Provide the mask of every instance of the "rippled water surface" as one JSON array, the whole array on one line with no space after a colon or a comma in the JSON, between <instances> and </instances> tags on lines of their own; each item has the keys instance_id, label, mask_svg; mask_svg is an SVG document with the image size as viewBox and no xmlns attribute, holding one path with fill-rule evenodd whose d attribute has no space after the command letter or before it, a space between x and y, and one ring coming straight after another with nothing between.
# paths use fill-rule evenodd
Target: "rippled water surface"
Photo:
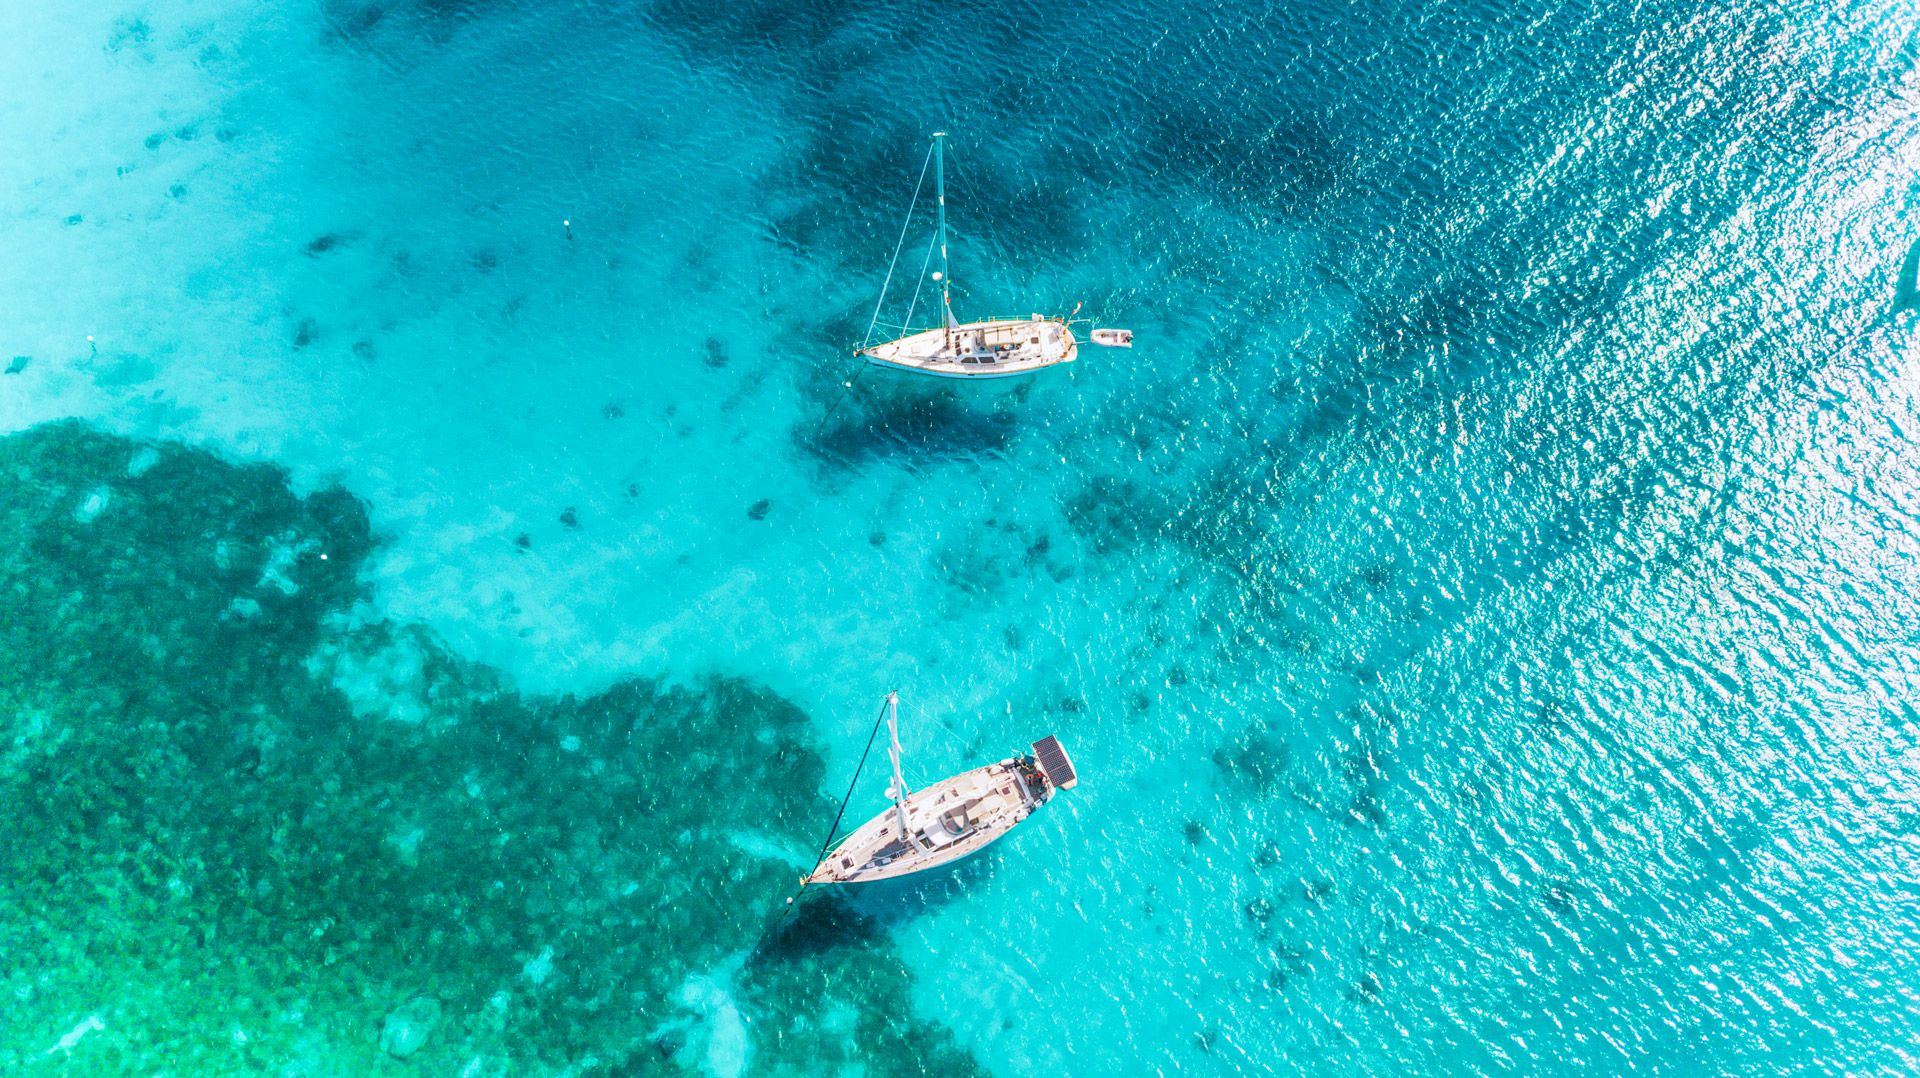
<instances>
[{"instance_id":1,"label":"rippled water surface","mask_svg":"<svg viewBox=\"0 0 1920 1078\"><path fill-rule=\"evenodd\" d=\"M0 1069L25 1073L818 1073L1256 1073L1893 1073L1920 1069L1920 848L1920 361L1894 286L1914 231L1920 17L1899 3L1415 3L1394 5L624 4L531 0L160 0L0 13L0 358L1 810L30 822L0 854ZM853 770L881 693L903 690L910 779L925 781L1059 733L1084 780L976 862L909 887L816 899L755 952ZM1015 386L923 384L850 366L931 129L948 129L955 303L962 317L1074 306L1138 339ZM870 774L849 814L885 804Z\"/></svg>"}]
</instances>

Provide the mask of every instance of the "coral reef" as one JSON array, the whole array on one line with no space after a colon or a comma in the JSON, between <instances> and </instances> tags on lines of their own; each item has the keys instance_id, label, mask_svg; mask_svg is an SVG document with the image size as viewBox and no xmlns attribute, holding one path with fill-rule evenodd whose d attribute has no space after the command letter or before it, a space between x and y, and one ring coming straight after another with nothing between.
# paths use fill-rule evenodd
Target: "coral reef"
<instances>
[{"instance_id":1,"label":"coral reef","mask_svg":"<svg viewBox=\"0 0 1920 1078\"><path fill-rule=\"evenodd\" d=\"M363 506L339 489L297 497L279 470L57 423L0 439L0 721L0 910L0 984L10 1018L0 1033L0 1072L19 1073L52 1056L94 1073L253 1074L823 1073L850 1064L872 1073L969 1073L975 1065L938 1027L901 1010L908 978L879 931L837 905L808 906L771 945L754 950L831 808L819 794L822 767L799 709L743 681L717 677L690 688L633 680L589 697L531 698L442 647L427 631L370 616L358 570L375 545Z\"/></svg>"}]
</instances>

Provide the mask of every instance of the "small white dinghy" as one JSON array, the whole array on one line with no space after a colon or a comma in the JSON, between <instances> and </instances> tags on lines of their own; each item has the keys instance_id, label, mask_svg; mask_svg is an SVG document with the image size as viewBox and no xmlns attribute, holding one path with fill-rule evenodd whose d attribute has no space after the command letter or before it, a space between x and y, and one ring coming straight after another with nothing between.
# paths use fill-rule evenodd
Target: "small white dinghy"
<instances>
[{"instance_id":1,"label":"small white dinghy","mask_svg":"<svg viewBox=\"0 0 1920 1078\"><path fill-rule=\"evenodd\" d=\"M940 288L941 325L916 332L910 329L920 290L916 287L903 324L894 328L906 335L877 345L871 343L901 249L897 244L865 341L854 351L874 365L939 377L981 379L1018 376L1076 360L1079 347L1066 317L995 318L963 324L952 314L944 179L944 132L935 132L929 153L936 175L937 228L923 261L922 274L937 244L941 266L930 277ZM903 244L921 191L918 184L900 235Z\"/></svg>"},{"instance_id":2,"label":"small white dinghy","mask_svg":"<svg viewBox=\"0 0 1920 1078\"><path fill-rule=\"evenodd\" d=\"M1132 348L1133 332L1127 329L1107 328L1109 329L1096 329L1091 332L1090 339L1094 344L1107 347L1126 348Z\"/></svg>"},{"instance_id":3,"label":"small white dinghy","mask_svg":"<svg viewBox=\"0 0 1920 1078\"><path fill-rule=\"evenodd\" d=\"M886 702L894 783L888 792L894 804L859 828L827 854L801 884L868 882L898 877L953 863L1001 838L1060 790L1073 788L1078 780L1066 751L1053 735L1033 743L1033 754L1017 756L956 775L917 791L909 791L902 775L897 720L897 693L890 693Z\"/></svg>"}]
</instances>

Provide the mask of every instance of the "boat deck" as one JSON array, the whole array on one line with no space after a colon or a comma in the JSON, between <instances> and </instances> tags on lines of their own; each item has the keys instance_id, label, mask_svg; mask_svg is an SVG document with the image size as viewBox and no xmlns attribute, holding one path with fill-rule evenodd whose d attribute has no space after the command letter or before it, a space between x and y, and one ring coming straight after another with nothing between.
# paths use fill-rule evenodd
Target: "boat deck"
<instances>
[{"instance_id":1,"label":"boat deck","mask_svg":"<svg viewBox=\"0 0 1920 1078\"><path fill-rule=\"evenodd\" d=\"M1060 320L1031 318L990 320L924 331L868 348L861 353L877 365L943 377L962 378L1003 377L1028 373L1077 359L1078 344L1069 328Z\"/></svg>"},{"instance_id":2,"label":"boat deck","mask_svg":"<svg viewBox=\"0 0 1920 1078\"><path fill-rule=\"evenodd\" d=\"M964 858L1005 834L1053 796L1054 787L1040 771L1016 757L966 772L911 794L906 803L904 837L900 811L891 806L854 832L817 867L807 883L863 882L900 876Z\"/></svg>"}]
</instances>

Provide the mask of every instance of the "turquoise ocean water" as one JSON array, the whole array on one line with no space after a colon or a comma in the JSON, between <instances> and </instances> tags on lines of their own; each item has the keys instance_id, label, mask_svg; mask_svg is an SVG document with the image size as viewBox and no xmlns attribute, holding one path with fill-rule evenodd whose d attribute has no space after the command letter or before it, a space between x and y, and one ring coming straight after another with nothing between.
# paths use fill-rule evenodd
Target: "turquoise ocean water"
<instances>
[{"instance_id":1,"label":"turquoise ocean water","mask_svg":"<svg viewBox=\"0 0 1920 1078\"><path fill-rule=\"evenodd\" d=\"M1900 3L1130 4L626 4L561 0L154 0L0 11L0 505L7 541L0 697L0 1071L23 1074L1175 1073L1912 1073L1920 1025L1920 359L1893 286L1914 230L1920 14ZM887 689L902 690L910 779L945 775L1058 733L1084 780L976 863L912 886L818 899L753 952L828 821ZM947 386L867 373L840 399L930 131L947 129L958 313L1083 311L1138 338L1015 386ZM885 780L869 773L849 815L878 810Z\"/></svg>"}]
</instances>

